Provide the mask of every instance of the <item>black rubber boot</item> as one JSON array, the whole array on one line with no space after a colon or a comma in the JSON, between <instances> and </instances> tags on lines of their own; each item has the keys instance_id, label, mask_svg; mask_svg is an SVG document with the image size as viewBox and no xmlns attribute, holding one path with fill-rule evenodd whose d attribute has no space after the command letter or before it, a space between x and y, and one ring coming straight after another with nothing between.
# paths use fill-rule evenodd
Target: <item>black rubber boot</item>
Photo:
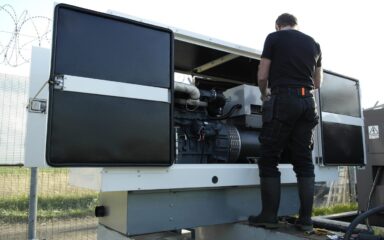
<instances>
[{"instance_id":1,"label":"black rubber boot","mask_svg":"<svg viewBox=\"0 0 384 240\"><path fill-rule=\"evenodd\" d=\"M301 178L297 178L298 184L298 188L300 203L299 217L295 224L296 228L297 228L302 231L309 231L307 232L313 231L313 223L311 219L313 206L314 192L314 177L299 177Z\"/></svg>"},{"instance_id":2,"label":"black rubber boot","mask_svg":"<svg viewBox=\"0 0 384 240\"><path fill-rule=\"evenodd\" d=\"M248 219L250 225L268 228L270 229L279 228L278 221L278 216L277 216L280 203L280 177L275 177L273 178L260 178L261 199L262 201L262 209L261 213L257 216L250 216Z\"/></svg>"}]
</instances>

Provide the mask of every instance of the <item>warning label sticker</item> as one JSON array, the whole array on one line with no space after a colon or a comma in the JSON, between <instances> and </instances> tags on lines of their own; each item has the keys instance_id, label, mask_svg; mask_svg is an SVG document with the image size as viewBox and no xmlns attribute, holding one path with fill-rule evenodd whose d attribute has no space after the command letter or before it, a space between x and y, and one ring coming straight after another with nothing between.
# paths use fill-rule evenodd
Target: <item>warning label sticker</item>
<instances>
[{"instance_id":1,"label":"warning label sticker","mask_svg":"<svg viewBox=\"0 0 384 240\"><path fill-rule=\"evenodd\" d=\"M368 126L368 129L369 139L378 139L379 137L379 126L377 125L371 125L373 126Z\"/></svg>"}]
</instances>

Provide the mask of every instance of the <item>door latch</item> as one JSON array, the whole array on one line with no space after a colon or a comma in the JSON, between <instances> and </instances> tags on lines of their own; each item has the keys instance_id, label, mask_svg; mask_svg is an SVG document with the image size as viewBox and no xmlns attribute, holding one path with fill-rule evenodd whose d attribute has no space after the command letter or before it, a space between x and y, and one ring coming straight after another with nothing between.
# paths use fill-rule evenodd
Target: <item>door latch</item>
<instances>
[{"instance_id":1,"label":"door latch","mask_svg":"<svg viewBox=\"0 0 384 240\"><path fill-rule=\"evenodd\" d=\"M36 113L46 113L47 107L47 100L45 99L41 99L31 98L27 107L29 112Z\"/></svg>"}]
</instances>

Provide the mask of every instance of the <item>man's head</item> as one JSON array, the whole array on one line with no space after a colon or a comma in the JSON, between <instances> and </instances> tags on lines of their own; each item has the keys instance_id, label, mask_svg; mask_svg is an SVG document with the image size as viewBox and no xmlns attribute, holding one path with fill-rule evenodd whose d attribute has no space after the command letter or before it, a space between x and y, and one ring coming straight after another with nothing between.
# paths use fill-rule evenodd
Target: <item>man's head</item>
<instances>
[{"instance_id":1,"label":"man's head","mask_svg":"<svg viewBox=\"0 0 384 240\"><path fill-rule=\"evenodd\" d=\"M297 26L297 19L294 15L287 13L282 13L277 19L275 23L275 24L276 31L282 30L284 28L296 28Z\"/></svg>"}]
</instances>

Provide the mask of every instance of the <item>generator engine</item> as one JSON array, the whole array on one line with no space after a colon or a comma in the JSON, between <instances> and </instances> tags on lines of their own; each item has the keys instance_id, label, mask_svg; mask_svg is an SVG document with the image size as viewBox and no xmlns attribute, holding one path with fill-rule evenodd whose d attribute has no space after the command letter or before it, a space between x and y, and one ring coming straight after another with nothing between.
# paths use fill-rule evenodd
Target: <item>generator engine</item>
<instances>
[{"instance_id":1,"label":"generator engine","mask_svg":"<svg viewBox=\"0 0 384 240\"><path fill-rule=\"evenodd\" d=\"M174 122L176 137L176 163L194 163L198 164L207 163L252 163L256 161L259 156L259 140L258 138L261 127L261 102L259 99L259 91L257 87L248 85L242 85L223 91L213 89L199 89L195 85L175 82L175 91Z\"/></svg>"}]
</instances>

